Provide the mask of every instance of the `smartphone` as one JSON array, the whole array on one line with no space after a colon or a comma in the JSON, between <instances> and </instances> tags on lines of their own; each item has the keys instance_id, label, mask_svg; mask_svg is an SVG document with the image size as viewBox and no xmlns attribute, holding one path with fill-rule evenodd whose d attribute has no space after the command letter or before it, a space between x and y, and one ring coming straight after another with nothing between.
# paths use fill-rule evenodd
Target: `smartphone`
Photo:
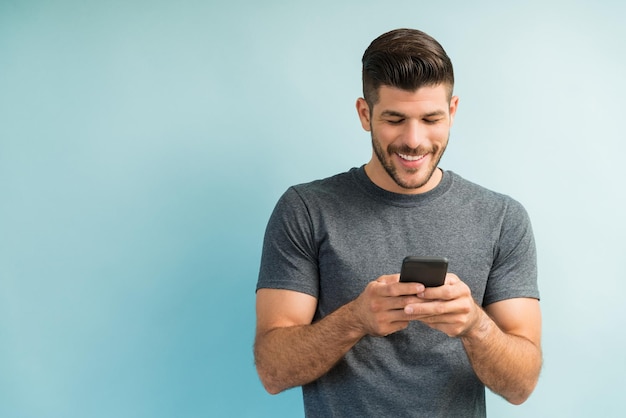
<instances>
[{"instance_id":1,"label":"smartphone","mask_svg":"<svg viewBox=\"0 0 626 418\"><path fill-rule=\"evenodd\" d=\"M422 257L408 256L403 261L401 269L400 278L400 282L416 282L421 283L427 287L437 287L444 284L448 266L448 260L444 257Z\"/></svg>"}]
</instances>

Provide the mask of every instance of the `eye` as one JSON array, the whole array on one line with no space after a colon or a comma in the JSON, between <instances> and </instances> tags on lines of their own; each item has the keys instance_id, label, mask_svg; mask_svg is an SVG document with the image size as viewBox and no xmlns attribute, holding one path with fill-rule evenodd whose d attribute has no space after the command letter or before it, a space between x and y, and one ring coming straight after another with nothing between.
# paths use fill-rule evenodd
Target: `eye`
<instances>
[{"instance_id":1,"label":"eye","mask_svg":"<svg viewBox=\"0 0 626 418\"><path fill-rule=\"evenodd\" d=\"M439 118L435 119L423 119L424 123L429 124L427 125L432 125L437 123L442 120L440 119L442 118Z\"/></svg>"},{"instance_id":2,"label":"eye","mask_svg":"<svg viewBox=\"0 0 626 418\"><path fill-rule=\"evenodd\" d=\"M404 120L403 118L399 119L387 119L386 122L392 125L397 125L401 124Z\"/></svg>"}]
</instances>

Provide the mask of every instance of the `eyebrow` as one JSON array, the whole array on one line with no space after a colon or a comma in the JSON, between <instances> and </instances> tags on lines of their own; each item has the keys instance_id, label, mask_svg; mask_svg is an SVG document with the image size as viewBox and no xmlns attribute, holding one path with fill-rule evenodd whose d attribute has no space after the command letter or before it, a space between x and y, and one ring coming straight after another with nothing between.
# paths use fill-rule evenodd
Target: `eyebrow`
<instances>
[{"instance_id":1,"label":"eyebrow","mask_svg":"<svg viewBox=\"0 0 626 418\"><path fill-rule=\"evenodd\" d=\"M406 114L393 110L386 110L381 113L381 116L386 117L399 117L406 118L407 116ZM425 118L439 116L445 116L446 112L442 110L437 110L425 114L420 117Z\"/></svg>"},{"instance_id":2,"label":"eyebrow","mask_svg":"<svg viewBox=\"0 0 626 418\"><path fill-rule=\"evenodd\" d=\"M406 115L400 112L392 110L386 110L381 113L381 116L394 117L400 117L405 118L406 116Z\"/></svg>"}]
</instances>

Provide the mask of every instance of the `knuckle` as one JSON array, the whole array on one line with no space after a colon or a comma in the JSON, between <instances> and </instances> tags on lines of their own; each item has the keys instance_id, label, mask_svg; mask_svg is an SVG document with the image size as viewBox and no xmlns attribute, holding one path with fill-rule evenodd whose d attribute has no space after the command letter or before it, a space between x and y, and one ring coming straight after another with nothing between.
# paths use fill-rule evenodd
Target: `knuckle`
<instances>
[{"instance_id":1,"label":"knuckle","mask_svg":"<svg viewBox=\"0 0 626 418\"><path fill-rule=\"evenodd\" d=\"M437 315L442 315L446 313L447 311L447 307L445 303L437 303L439 304L435 305L435 311Z\"/></svg>"},{"instance_id":2,"label":"knuckle","mask_svg":"<svg viewBox=\"0 0 626 418\"><path fill-rule=\"evenodd\" d=\"M397 286L389 286L388 289L388 295L392 297L396 297L401 295L401 294Z\"/></svg>"},{"instance_id":3,"label":"knuckle","mask_svg":"<svg viewBox=\"0 0 626 418\"><path fill-rule=\"evenodd\" d=\"M380 319L376 319L373 324L373 327L372 325L374 335L383 336L388 334L389 333L387 328L388 328L385 322Z\"/></svg>"},{"instance_id":4,"label":"knuckle","mask_svg":"<svg viewBox=\"0 0 626 418\"><path fill-rule=\"evenodd\" d=\"M380 302L376 300L371 300L369 304L369 308L370 312L377 313L382 311L382 307Z\"/></svg>"},{"instance_id":5,"label":"knuckle","mask_svg":"<svg viewBox=\"0 0 626 418\"><path fill-rule=\"evenodd\" d=\"M411 304L412 311L411 314L413 316L418 316L422 314L423 314L423 307L418 303L414 303L416 304Z\"/></svg>"}]
</instances>

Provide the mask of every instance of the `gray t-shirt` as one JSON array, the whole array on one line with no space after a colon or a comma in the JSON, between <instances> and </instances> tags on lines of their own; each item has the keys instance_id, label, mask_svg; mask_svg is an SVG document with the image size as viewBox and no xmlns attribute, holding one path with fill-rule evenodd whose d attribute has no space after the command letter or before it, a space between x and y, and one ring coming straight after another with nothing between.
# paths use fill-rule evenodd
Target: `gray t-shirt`
<instances>
[{"instance_id":1,"label":"gray t-shirt","mask_svg":"<svg viewBox=\"0 0 626 418\"><path fill-rule=\"evenodd\" d=\"M449 272L454 273L471 288L474 299L483 306L505 299L522 297L539 298L537 283L536 254L531 224L524 208L510 197L490 191L466 180L451 171L445 171L439 185L429 192L416 195L395 194L376 187L361 167L332 177L288 188L277 204L267 226L257 288L289 289L311 295L319 299L314 321L322 318L357 297L369 282L382 275L398 273L404 256L443 256L449 259ZM485 399L484 386L475 375L460 340L430 328L419 322L413 322L404 330L385 337L365 337L356 344L337 365L321 378L302 387L306 414L311 417L485 417Z\"/></svg>"}]
</instances>

